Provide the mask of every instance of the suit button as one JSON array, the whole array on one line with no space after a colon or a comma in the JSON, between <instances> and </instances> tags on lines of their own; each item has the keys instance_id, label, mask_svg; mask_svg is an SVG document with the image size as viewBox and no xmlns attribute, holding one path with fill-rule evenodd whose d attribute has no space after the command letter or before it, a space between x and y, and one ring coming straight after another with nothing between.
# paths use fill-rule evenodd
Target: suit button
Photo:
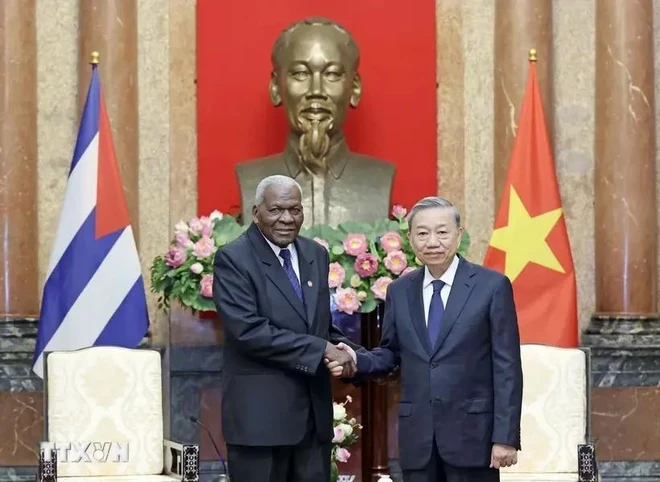
<instances>
[{"instance_id":1,"label":"suit button","mask_svg":"<svg viewBox=\"0 0 660 482\"><path fill-rule=\"evenodd\" d=\"M438 367L438 363L436 362L432 362L431 364L431 368L436 368Z\"/></svg>"}]
</instances>

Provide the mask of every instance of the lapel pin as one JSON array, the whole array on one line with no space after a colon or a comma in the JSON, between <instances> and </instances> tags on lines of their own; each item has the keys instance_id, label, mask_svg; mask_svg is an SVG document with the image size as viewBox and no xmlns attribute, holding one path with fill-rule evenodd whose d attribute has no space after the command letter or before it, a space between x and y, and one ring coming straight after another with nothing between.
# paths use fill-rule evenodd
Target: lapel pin
<instances>
[{"instance_id":1,"label":"lapel pin","mask_svg":"<svg viewBox=\"0 0 660 482\"><path fill-rule=\"evenodd\" d=\"M314 286L313 285L312 281L311 280L307 282L307 285L310 287Z\"/></svg>"}]
</instances>

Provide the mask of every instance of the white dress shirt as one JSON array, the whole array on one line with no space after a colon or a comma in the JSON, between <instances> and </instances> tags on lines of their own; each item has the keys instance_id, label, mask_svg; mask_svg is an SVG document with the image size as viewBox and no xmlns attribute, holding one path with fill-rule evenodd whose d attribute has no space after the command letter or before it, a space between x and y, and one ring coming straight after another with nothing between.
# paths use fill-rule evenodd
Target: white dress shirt
<instances>
[{"instance_id":1,"label":"white dress shirt","mask_svg":"<svg viewBox=\"0 0 660 482\"><path fill-rule=\"evenodd\" d=\"M452 287L459 263L459 259L456 255L448 269L443 273L439 279L445 283L441 290L440 295L443 302L443 306L446 308L449 295ZM435 279L427 267L425 267L425 273L423 283L423 294L424 314L427 326L428 324L428 317L431 301L433 294L433 287L432 283Z\"/></svg>"},{"instance_id":2,"label":"white dress shirt","mask_svg":"<svg viewBox=\"0 0 660 482\"><path fill-rule=\"evenodd\" d=\"M291 257L291 263L297 278L300 283L300 275L298 257L295 245L292 243L285 248L290 251ZM283 258L279 255L281 250L284 249L279 247L274 244L264 236L264 238L267 242L275 254L282 267L284 263Z\"/></svg>"}]
</instances>

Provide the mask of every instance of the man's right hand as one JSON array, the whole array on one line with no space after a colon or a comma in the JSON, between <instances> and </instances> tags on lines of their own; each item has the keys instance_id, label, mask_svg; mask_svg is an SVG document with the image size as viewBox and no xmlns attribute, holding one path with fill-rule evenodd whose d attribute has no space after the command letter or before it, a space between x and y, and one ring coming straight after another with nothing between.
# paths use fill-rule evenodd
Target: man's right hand
<instances>
[{"instance_id":1,"label":"man's right hand","mask_svg":"<svg viewBox=\"0 0 660 482\"><path fill-rule=\"evenodd\" d=\"M324 361L334 377L353 377L357 371L356 363L353 350L345 344L341 343L336 346L329 342L328 341L324 356Z\"/></svg>"}]
</instances>

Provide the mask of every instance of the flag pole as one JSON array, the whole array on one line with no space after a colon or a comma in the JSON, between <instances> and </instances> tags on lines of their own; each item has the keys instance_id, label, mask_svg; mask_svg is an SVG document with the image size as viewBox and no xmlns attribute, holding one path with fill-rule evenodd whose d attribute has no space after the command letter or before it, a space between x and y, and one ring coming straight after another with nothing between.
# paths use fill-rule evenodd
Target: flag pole
<instances>
[{"instance_id":1,"label":"flag pole","mask_svg":"<svg viewBox=\"0 0 660 482\"><path fill-rule=\"evenodd\" d=\"M537 52L535 48L532 48L529 50L528 59L531 62L536 62L537 60Z\"/></svg>"}]
</instances>

